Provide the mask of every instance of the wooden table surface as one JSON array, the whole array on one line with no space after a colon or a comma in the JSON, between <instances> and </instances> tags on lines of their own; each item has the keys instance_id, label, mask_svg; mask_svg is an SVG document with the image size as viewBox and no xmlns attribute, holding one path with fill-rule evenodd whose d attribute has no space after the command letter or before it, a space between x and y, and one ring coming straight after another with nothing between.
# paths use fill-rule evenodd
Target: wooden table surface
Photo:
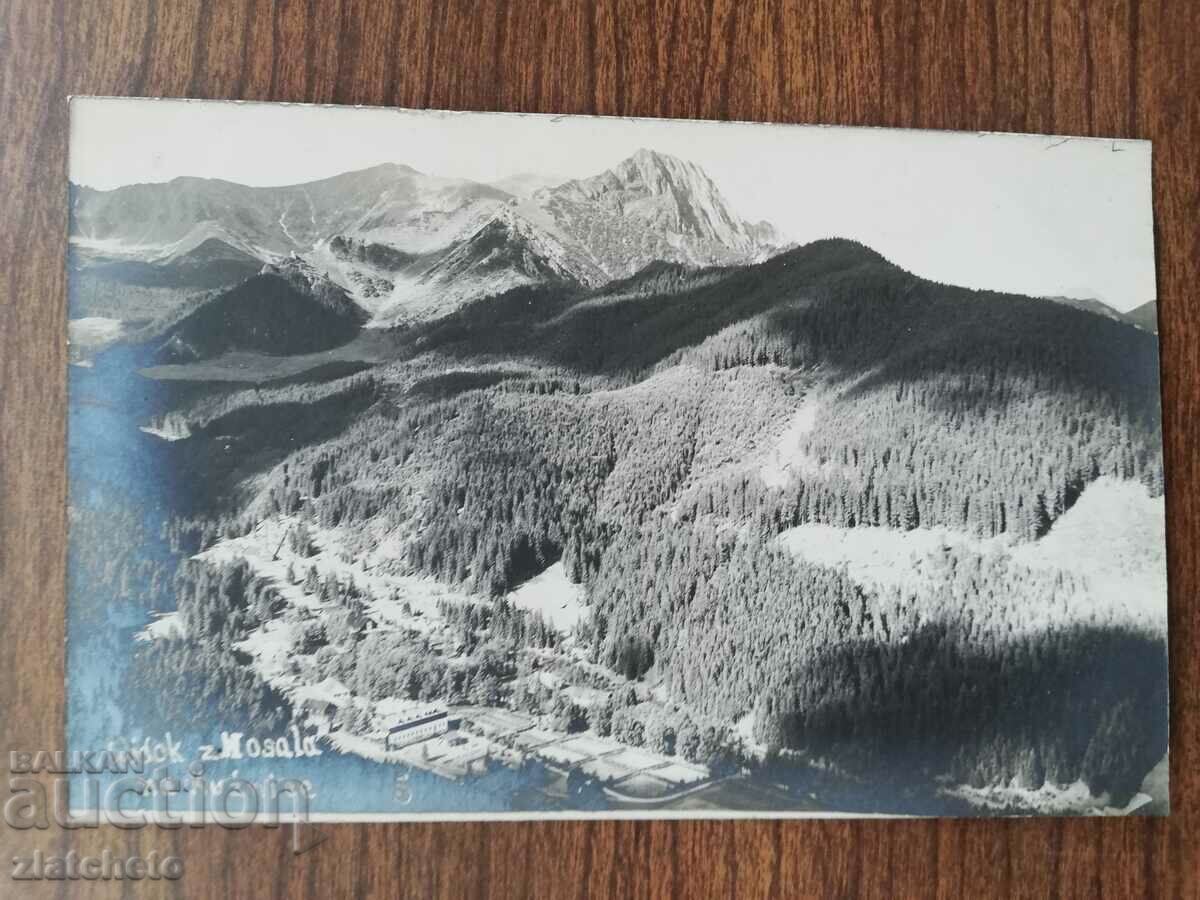
<instances>
[{"instance_id":1,"label":"wooden table surface","mask_svg":"<svg viewBox=\"0 0 1200 900\"><path fill-rule=\"evenodd\" d=\"M1200 4L1191 0L937 0L786 3L754 0L584 2L375 0L205 2L201 0L0 0L0 702L3 750L61 747L63 714L65 307L67 95L88 94L234 98L413 107L710 118L1136 137L1154 140L1154 183L1168 481L1172 690L1172 816L1165 820L478 823L323 826L324 844L296 857L283 830L0 830L0 860L41 847L47 852L176 853L187 870L180 882L14 884L0 871L0 896L318 897L383 895L614 896L718 895L903 896L1200 896L1197 676L1198 476L1200 214Z\"/></svg>"}]
</instances>

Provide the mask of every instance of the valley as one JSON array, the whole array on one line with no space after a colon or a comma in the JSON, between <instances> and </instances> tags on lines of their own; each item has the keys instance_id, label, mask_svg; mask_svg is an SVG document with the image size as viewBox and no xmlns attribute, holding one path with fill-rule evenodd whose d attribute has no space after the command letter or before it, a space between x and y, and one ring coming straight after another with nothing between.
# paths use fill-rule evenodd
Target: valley
<instances>
[{"instance_id":1,"label":"valley","mask_svg":"<svg viewBox=\"0 0 1200 900\"><path fill-rule=\"evenodd\" d=\"M769 805L769 810L912 814L971 809L1015 813L1125 808L1166 750L1164 509L1156 337L1146 329L1079 305L936 284L904 271L863 245L837 238L791 247L767 225L740 220L698 166L643 150L604 174L518 192L386 166L302 186L265 189L187 179L162 198L154 185L77 195L72 239L88 252L72 282L73 388L101 380L139 399L130 444L188 499L155 501L175 571L156 568L135 637L122 646L133 713L183 729L212 721L266 732L293 725L334 753L427 771L457 783L526 776L540 787L530 802L568 810ZM445 710L458 734L390 748L395 724L428 709ZM182 296L148 317L138 281ZM82 495L71 502L99 516L107 499Z\"/></svg>"}]
</instances>

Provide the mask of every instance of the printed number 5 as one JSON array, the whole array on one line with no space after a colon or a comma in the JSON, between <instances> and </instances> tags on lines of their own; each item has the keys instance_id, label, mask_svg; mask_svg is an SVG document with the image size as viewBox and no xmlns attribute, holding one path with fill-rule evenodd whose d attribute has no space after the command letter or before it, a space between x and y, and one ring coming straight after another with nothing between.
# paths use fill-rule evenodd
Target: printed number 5
<instances>
[{"instance_id":1,"label":"printed number 5","mask_svg":"<svg viewBox=\"0 0 1200 900\"><path fill-rule=\"evenodd\" d=\"M412 801L412 791L408 782L411 772L411 766L397 766L395 772L393 790L393 798L395 802L406 805Z\"/></svg>"}]
</instances>

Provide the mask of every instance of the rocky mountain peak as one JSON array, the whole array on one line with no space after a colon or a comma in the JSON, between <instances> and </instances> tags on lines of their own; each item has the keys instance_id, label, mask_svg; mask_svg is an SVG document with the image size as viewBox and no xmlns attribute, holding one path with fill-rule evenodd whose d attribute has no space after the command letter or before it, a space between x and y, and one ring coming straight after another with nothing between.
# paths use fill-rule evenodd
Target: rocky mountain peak
<instances>
[{"instance_id":1,"label":"rocky mountain peak","mask_svg":"<svg viewBox=\"0 0 1200 900\"><path fill-rule=\"evenodd\" d=\"M609 170L589 178L574 180L535 196L563 233L576 234L607 278L625 278L655 259L698 266L737 264L762 258L780 243L773 229L763 223L751 224L737 215L707 173L697 164L657 151L642 148Z\"/></svg>"},{"instance_id":2,"label":"rocky mountain peak","mask_svg":"<svg viewBox=\"0 0 1200 900\"><path fill-rule=\"evenodd\" d=\"M642 148L614 168L613 173L631 188L640 187L650 194L666 194L681 188L708 193L715 191L715 187L703 170L693 163L665 154Z\"/></svg>"}]
</instances>

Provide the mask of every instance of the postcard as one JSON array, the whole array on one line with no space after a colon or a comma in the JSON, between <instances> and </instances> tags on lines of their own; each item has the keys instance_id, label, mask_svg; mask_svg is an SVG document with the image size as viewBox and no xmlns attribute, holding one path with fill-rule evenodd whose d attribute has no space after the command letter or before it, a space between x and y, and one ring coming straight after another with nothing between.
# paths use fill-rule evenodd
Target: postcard
<instances>
[{"instance_id":1,"label":"postcard","mask_svg":"<svg viewBox=\"0 0 1200 900\"><path fill-rule=\"evenodd\" d=\"M198 820L271 817L282 800L314 819L1166 814L1168 694L1164 489L1149 143L1061 137L172 100L73 98L70 137L67 718L74 812L131 810Z\"/></svg>"}]
</instances>

